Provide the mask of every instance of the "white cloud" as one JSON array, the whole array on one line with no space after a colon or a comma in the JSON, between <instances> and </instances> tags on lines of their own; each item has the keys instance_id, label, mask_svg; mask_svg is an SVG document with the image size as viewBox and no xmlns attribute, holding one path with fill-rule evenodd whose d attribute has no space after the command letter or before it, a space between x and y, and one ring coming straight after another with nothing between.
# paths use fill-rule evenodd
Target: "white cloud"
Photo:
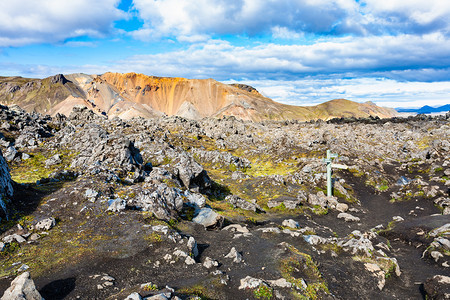
<instances>
[{"instance_id":1,"label":"white cloud","mask_svg":"<svg viewBox=\"0 0 450 300\"><path fill-rule=\"evenodd\" d=\"M334 99L343 98L359 102L372 101L381 106L394 107L420 107L424 105L443 105L449 103L450 85L450 81L438 82L401 82L394 80L379 78L367 78L367 77L348 79L325 79L318 77L309 77L304 79L294 80L237 80L239 81L230 80L225 82L229 83L242 82L250 85L256 88L264 95L282 103L294 105L313 105Z\"/></svg>"},{"instance_id":2,"label":"white cloud","mask_svg":"<svg viewBox=\"0 0 450 300\"><path fill-rule=\"evenodd\" d=\"M143 73L167 76L180 76L202 78L212 77L221 80L226 80L230 78L253 78L268 79L275 78L288 79L303 76L322 74L352 74L352 76L365 76L390 77L400 80L404 79L425 81L444 80L450 70L430 71L435 69L450 65L450 40L446 39L439 33L421 36L410 35L354 38L340 38L324 39L310 45L290 45L264 44L256 46L235 46L229 42L217 40L212 40L206 43L192 45L187 49L157 54L133 56L117 63L125 71L131 67Z\"/></svg>"},{"instance_id":3,"label":"white cloud","mask_svg":"<svg viewBox=\"0 0 450 300\"><path fill-rule=\"evenodd\" d=\"M274 38L285 39L298 39L304 35L299 33L292 31L285 27L275 26L271 28L272 35Z\"/></svg>"},{"instance_id":4,"label":"white cloud","mask_svg":"<svg viewBox=\"0 0 450 300\"><path fill-rule=\"evenodd\" d=\"M163 36L185 36L201 34L213 35L230 34L271 34L298 38L304 33L340 35L350 33L358 35L415 33L419 34L437 32L448 34L450 30L450 6L447 0L432 0L428 1L418 0L391 0L387 1L371 0L363 0L359 2L352 0L300 0L296 1L286 0L236 0L232 1L226 0L134 0L134 5L139 16L145 23L143 30L154 29Z\"/></svg>"},{"instance_id":5,"label":"white cloud","mask_svg":"<svg viewBox=\"0 0 450 300\"><path fill-rule=\"evenodd\" d=\"M111 30L113 21L126 17L126 13L116 8L119 0L103 0L99 1L79 0L64 1L58 0L16 0L12 1L0 1L0 47L11 46L20 46L35 43L47 43L60 42L69 38L88 35L88 36L99 37Z\"/></svg>"},{"instance_id":6,"label":"white cloud","mask_svg":"<svg viewBox=\"0 0 450 300\"><path fill-rule=\"evenodd\" d=\"M154 29L164 36L185 36L201 34L251 34L271 33L272 28L280 28L291 34L298 34L303 31L314 32L329 32L350 12L354 11L356 7L353 0L311 1L306 0L302 1L278 0L279 1L262 0L157 0L133 0L134 5L140 17L145 23L143 29Z\"/></svg>"}]
</instances>

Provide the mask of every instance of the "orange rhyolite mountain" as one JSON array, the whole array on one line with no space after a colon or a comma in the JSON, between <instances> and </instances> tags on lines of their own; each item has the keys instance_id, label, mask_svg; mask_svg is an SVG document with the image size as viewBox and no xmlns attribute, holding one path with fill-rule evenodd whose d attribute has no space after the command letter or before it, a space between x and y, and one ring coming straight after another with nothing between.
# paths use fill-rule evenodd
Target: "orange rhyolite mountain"
<instances>
[{"instance_id":1,"label":"orange rhyolite mountain","mask_svg":"<svg viewBox=\"0 0 450 300\"><path fill-rule=\"evenodd\" d=\"M142 74L130 73L108 73L101 75L72 74L66 75L57 75L43 79L30 79L19 77L0 77L0 103L8 105L16 104L28 111L33 111L53 115L60 113L68 115L75 105L84 105L96 112L110 117L117 116L126 119L139 116L147 118L157 117L164 114L181 116L192 119L198 119L206 117L221 117L227 115L231 115L241 119L257 121L264 120L280 120L295 119L303 121L314 119L329 119L335 117L366 117L370 116L391 117L396 114L395 110L379 107L372 103L358 103L342 99L334 100L315 106L294 106L278 103L262 95L252 87L240 84L229 85L221 83L212 79L193 79L147 76Z\"/></svg>"}]
</instances>

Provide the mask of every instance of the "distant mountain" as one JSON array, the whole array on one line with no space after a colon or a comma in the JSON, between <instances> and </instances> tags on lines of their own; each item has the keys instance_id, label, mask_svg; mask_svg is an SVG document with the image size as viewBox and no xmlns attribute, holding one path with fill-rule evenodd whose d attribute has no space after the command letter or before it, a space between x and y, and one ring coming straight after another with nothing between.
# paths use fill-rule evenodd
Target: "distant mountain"
<instances>
[{"instance_id":1,"label":"distant mountain","mask_svg":"<svg viewBox=\"0 0 450 300\"><path fill-rule=\"evenodd\" d=\"M59 113L69 115L75 105L84 105L96 112L111 117L117 116L124 119L129 119L135 117L153 118L165 114L170 116L175 115L193 119L208 117L234 116L241 119L257 121L266 120L285 120L294 119L302 121L317 119L327 120L338 117L362 117L377 116L381 118L395 116L397 112L393 109L380 107L371 102L359 103L343 99L332 100L315 106L295 106L282 104L264 96L251 86L240 84L229 85L210 79L194 79L148 76L143 74L129 73L108 73L100 75L72 74L64 75L60 74L43 79L30 79L19 77L0 77L0 103L8 105L16 104L26 110L52 115Z\"/></svg>"},{"instance_id":2,"label":"distant mountain","mask_svg":"<svg viewBox=\"0 0 450 300\"><path fill-rule=\"evenodd\" d=\"M441 106L437 107L433 107L426 105L420 108L396 108L397 111L400 112L414 113L421 114L427 114L434 113L445 112L450 111L450 104L448 104Z\"/></svg>"}]
</instances>

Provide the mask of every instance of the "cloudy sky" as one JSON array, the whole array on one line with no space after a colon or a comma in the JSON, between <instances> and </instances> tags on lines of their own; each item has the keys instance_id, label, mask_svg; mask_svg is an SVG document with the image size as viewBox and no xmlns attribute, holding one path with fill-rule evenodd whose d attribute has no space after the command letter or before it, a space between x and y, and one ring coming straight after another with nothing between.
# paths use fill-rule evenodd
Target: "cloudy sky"
<instances>
[{"instance_id":1,"label":"cloudy sky","mask_svg":"<svg viewBox=\"0 0 450 300\"><path fill-rule=\"evenodd\" d=\"M239 82L250 84L267 96L284 103L299 105L311 105L337 98L344 98L360 102L373 101L379 105L395 107L416 107L424 105L438 105L450 103L450 1L446 0L121 0L13 0L2 0L0 4L0 75L15 75L41 78L60 73L80 72L98 75L107 71L144 73L148 75L196 78L212 78L226 83Z\"/></svg>"}]
</instances>

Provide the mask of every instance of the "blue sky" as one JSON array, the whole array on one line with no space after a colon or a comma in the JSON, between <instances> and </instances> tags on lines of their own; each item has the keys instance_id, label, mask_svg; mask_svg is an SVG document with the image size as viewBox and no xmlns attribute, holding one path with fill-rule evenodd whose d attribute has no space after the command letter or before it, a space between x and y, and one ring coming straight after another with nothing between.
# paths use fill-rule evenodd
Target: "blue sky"
<instances>
[{"instance_id":1,"label":"blue sky","mask_svg":"<svg viewBox=\"0 0 450 300\"><path fill-rule=\"evenodd\" d=\"M450 2L445 0L237 0L72 0L16 0L0 2L0 76L46 77L59 73L76 73L100 74L108 71L123 72L137 72L149 75L196 78L212 78L226 83L239 82L250 84L267 96L286 104L311 105L337 98L344 98L360 102L371 101L383 106L400 107L416 107L424 105L440 105L450 103Z\"/></svg>"}]
</instances>

